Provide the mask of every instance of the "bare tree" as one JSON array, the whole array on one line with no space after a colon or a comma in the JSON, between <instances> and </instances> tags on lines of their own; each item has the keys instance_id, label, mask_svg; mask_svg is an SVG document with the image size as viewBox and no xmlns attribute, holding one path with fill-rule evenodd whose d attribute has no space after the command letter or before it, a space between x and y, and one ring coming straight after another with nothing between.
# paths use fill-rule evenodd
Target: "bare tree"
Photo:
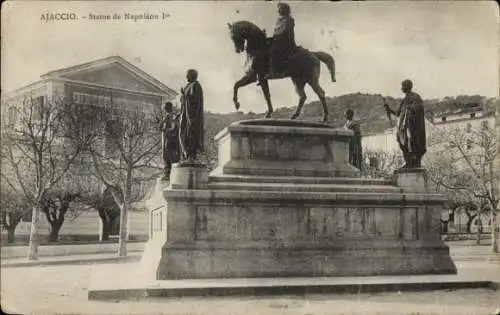
<instances>
[{"instance_id":1,"label":"bare tree","mask_svg":"<svg viewBox=\"0 0 500 315\"><path fill-rule=\"evenodd\" d=\"M157 123L159 119L154 118L154 114L139 109L131 110L119 109L111 104L104 112L102 117L106 117L104 132L105 145L93 146L91 152L93 162L92 170L94 175L99 178L109 192L120 209L119 256L126 256L127 252L128 226L127 228L128 214L132 202L140 200L145 195L146 187L157 177L161 174L162 168L158 161L160 154L161 139Z\"/></svg>"},{"instance_id":2,"label":"bare tree","mask_svg":"<svg viewBox=\"0 0 500 315\"><path fill-rule=\"evenodd\" d=\"M430 188L434 191L447 194L450 200L448 211L448 218L441 221L445 230L450 222L452 221L456 214L463 213L467 216L466 229L466 233L471 234L471 227L475 220L481 219L481 215L484 211L484 200L475 196L473 192L475 191L474 182L470 180L470 174L460 170L448 154L441 152L430 152L426 158L425 164L430 182ZM477 243L479 244L480 240L480 235L481 229L478 227Z\"/></svg>"},{"instance_id":3,"label":"bare tree","mask_svg":"<svg viewBox=\"0 0 500 315\"><path fill-rule=\"evenodd\" d=\"M2 179L8 186L28 200L32 206L32 221L30 234L28 259L36 260L38 256L39 238L39 222L45 194L51 190L64 176L75 162L82 151L86 149L98 134L92 126L94 115L87 110L78 105L68 101L64 98L55 96L50 99L44 96L35 98L31 97L26 97L22 103L11 108L16 112L17 119L10 127L2 132L2 156L3 164Z\"/></svg>"},{"instance_id":4,"label":"bare tree","mask_svg":"<svg viewBox=\"0 0 500 315\"><path fill-rule=\"evenodd\" d=\"M433 154L441 158L441 166L432 168L430 173L437 184L447 190L471 194L472 198L479 200L476 214L479 225L482 213L489 212L491 217L492 250L498 253L498 240L497 229L495 225L499 200L498 191L499 174L494 169L494 164L498 154L495 131L487 123L483 123L481 128L475 130L466 128L457 127L446 130L438 128L433 138L433 147L437 148Z\"/></svg>"},{"instance_id":5,"label":"bare tree","mask_svg":"<svg viewBox=\"0 0 500 315\"><path fill-rule=\"evenodd\" d=\"M394 170L399 167L403 164L403 160L402 156L398 151L394 151L390 152L383 150L374 150L365 148L363 151L363 161L362 174L365 176L369 176L375 178L379 177L386 178L390 178L392 175Z\"/></svg>"},{"instance_id":6,"label":"bare tree","mask_svg":"<svg viewBox=\"0 0 500 315\"><path fill-rule=\"evenodd\" d=\"M100 235L100 241L108 241L112 232L112 228L116 225L116 221L120 216L120 208L116 202L111 192L113 188L109 187L104 189L105 190L99 189L87 194L82 194L81 202L89 207L89 208L94 209L98 212L102 225ZM101 188L103 183L99 181L96 185L97 188ZM122 194L118 195L119 199L123 199Z\"/></svg>"},{"instance_id":7,"label":"bare tree","mask_svg":"<svg viewBox=\"0 0 500 315\"><path fill-rule=\"evenodd\" d=\"M26 217L26 216L30 210L30 205L28 201L22 196L15 192L9 187L4 185L0 185L0 216L2 230L3 229L7 231L7 242L12 244L15 240L15 232L16 228L22 219Z\"/></svg>"},{"instance_id":8,"label":"bare tree","mask_svg":"<svg viewBox=\"0 0 500 315\"><path fill-rule=\"evenodd\" d=\"M83 213L91 209L87 202L87 197L93 194L98 188L98 183L84 170L90 161L84 161L87 157L82 154L79 158L77 163L74 164L57 184L49 190L47 190L43 196L41 209L47 220L50 226L50 231L48 238L48 242L57 242L59 237L59 233L66 219L75 220Z\"/></svg>"}]
</instances>

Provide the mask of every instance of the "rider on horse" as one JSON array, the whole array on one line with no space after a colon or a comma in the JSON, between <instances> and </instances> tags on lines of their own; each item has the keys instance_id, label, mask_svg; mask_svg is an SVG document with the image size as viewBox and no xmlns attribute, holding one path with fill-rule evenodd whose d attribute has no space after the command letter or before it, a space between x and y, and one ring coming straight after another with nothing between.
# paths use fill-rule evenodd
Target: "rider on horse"
<instances>
[{"instance_id":1,"label":"rider on horse","mask_svg":"<svg viewBox=\"0 0 500 315\"><path fill-rule=\"evenodd\" d=\"M278 12L279 16L274 31L269 63L270 63L269 70L266 78L272 78L281 74L285 69L286 63L292 54L296 49L296 45L294 35L294 29L295 23L293 18L291 15L291 10L289 5L285 3L278 3Z\"/></svg>"}]
</instances>

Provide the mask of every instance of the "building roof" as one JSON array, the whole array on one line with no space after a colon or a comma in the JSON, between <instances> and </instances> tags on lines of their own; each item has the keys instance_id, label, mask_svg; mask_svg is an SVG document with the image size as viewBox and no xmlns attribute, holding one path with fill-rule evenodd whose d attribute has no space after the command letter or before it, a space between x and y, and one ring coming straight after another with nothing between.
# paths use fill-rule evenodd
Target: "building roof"
<instances>
[{"instance_id":1,"label":"building roof","mask_svg":"<svg viewBox=\"0 0 500 315\"><path fill-rule=\"evenodd\" d=\"M486 110L480 105L475 103L469 103L467 104L462 104L461 106L454 108L446 108L441 110L437 108L433 110L428 111L426 115L426 116L431 117L429 116L438 117L446 116L459 115L464 115L478 112L482 112Z\"/></svg>"},{"instance_id":2,"label":"building roof","mask_svg":"<svg viewBox=\"0 0 500 315\"><path fill-rule=\"evenodd\" d=\"M496 114L488 112L480 105L476 103L468 103L466 104L460 104L453 108L446 108L441 110L437 107L426 110L426 123L436 125L459 123L466 121L478 120L490 118ZM367 136L386 133L391 127L390 123L386 117L382 118L372 119L361 122L361 128L363 136ZM447 116L455 116L466 115L480 112L484 113L483 115L474 117L467 117L444 121L439 120L440 117ZM392 115L392 123L394 127L397 123L397 118Z\"/></svg>"},{"instance_id":3,"label":"building roof","mask_svg":"<svg viewBox=\"0 0 500 315\"><path fill-rule=\"evenodd\" d=\"M40 80L29 84L15 90L10 91L6 91L6 92L2 91L2 102L6 101L15 97L34 90L45 87L45 84L47 84L49 80L45 79L44 80Z\"/></svg>"},{"instance_id":4,"label":"building roof","mask_svg":"<svg viewBox=\"0 0 500 315\"><path fill-rule=\"evenodd\" d=\"M119 56L110 56L105 58L100 59L77 65L52 71L41 75L41 80L35 82L22 87L13 91L2 93L2 99L4 100L29 91L33 89L38 88L51 81L58 80L71 81L72 76L97 70L116 65L125 71L131 74L156 90L173 98L178 95L178 93L141 69L127 61L123 58ZM90 81L88 84L92 84Z\"/></svg>"},{"instance_id":5,"label":"building roof","mask_svg":"<svg viewBox=\"0 0 500 315\"><path fill-rule=\"evenodd\" d=\"M76 73L88 70L90 69L99 68L114 64L118 64L139 77L161 90L166 94L172 95L177 95L178 93L161 82L141 69L119 56L110 56L105 58L104 58L73 66L52 71L51 71L40 76L43 79L55 78L60 78Z\"/></svg>"}]
</instances>

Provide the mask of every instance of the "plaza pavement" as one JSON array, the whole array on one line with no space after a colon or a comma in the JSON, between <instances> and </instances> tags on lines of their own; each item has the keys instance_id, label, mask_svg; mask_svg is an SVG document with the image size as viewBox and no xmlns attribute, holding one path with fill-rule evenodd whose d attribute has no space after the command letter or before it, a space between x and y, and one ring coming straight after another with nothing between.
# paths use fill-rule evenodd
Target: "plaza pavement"
<instances>
[{"instance_id":1,"label":"plaza pavement","mask_svg":"<svg viewBox=\"0 0 500 315\"><path fill-rule=\"evenodd\" d=\"M87 290L92 276L99 273L118 278L134 276L123 273L138 266L138 262L126 261L115 263L76 264L67 262L57 265L36 265L1 268L1 302L3 310L11 313L32 314L214 314L298 314L302 315L323 314L485 314L493 314L496 308L500 307L500 291L486 289L444 290L421 292L366 293L350 294L315 294L244 297L188 297L166 299L156 298L103 301L89 301ZM459 270L487 279L495 279L500 281L500 256L489 252L489 246L451 246L451 252Z\"/></svg>"}]
</instances>

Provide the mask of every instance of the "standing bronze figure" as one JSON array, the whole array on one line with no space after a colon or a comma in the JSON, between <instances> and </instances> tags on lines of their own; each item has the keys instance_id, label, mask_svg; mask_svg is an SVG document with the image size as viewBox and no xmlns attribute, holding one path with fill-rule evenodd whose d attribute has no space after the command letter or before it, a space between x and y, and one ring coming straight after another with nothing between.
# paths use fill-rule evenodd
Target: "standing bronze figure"
<instances>
[{"instance_id":1,"label":"standing bronze figure","mask_svg":"<svg viewBox=\"0 0 500 315\"><path fill-rule=\"evenodd\" d=\"M203 137L204 139L203 94L203 90L201 85L198 81L198 74L196 70L192 69L187 71L187 85L181 89L181 108L180 131L179 135L180 139L180 145L182 153L182 160L188 162L193 162L196 160L197 154L203 151L204 144Z\"/></svg>"},{"instance_id":2,"label":"standing bronze figure","mask_svg":"<svg viewBox=\"0 0 500 315\"><path fill-rule=\"evenodd\" d=\"M425 121L423 101L420 96L420 95L412 91L413 85L412 80L404 80L401 86L401 90L406 94L397 111L392 110L386 102L384 105L388 115L392 114L399 118L397 129L397 141L403 153L405 164L402 168L420 168L422 158L426 152L426 142Z\"/></svg>"},{"instance_id":3,"label":"standing bronze figure","mask_svg":"<svg viewBox=\"0 0 500 315\"><path fill-rule=\"evenodd\" d=\"M352 165L361 170L362 166L362 143L361 139L362 139L360 126L359 122L354 120L354 113L352 109L347 109L344 115L346 119L346 124L345 122L344 128L348 130L353 130L354 134L350 141L349 146L349 161Z\"/></svg>"},{"instance_id":4,"label":"standing bronze figure","mask_svg":"<svg viewBox=\"0 0 500 315\"><path fill-rule=\"evenodd\" d=\"M179 124L178 117L173 111L173 104L170 102L166 102L164 109L166 113L165 118L161 124L162 136L162 153L164 164L164 180L169 180L172 164L179 162L180 157L179 138Z\"/></svg>"}]
</instances>

